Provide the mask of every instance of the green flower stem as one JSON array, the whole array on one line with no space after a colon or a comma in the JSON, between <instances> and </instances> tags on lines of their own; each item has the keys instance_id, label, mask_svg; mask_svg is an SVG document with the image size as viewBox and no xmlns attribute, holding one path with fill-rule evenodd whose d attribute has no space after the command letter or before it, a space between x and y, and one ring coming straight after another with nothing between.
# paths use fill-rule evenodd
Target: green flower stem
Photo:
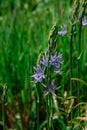
<instances>
[{"instance_id":1,"label":"green flower stem","mask_svg":"<svg viewBox=\"0 0 87 130\"><path fill-rule=\"evenodd\" d=\"M47 96L47 119L48 121L47 126L47 130L51 130L51 125L52 125L50 117L50 114L51 110L50 112L51 105L50 101L51 103L50 92ZM49 48L48 62L48 69L47 74L48 86L50 85L51 81L51 69L49 65L49 63L51 55L50 47ZM49 44L50 46L50 43Z\"/></svg>"},{"instance_id":2,"label":"green flower stem","mask_svg":"<svg viewBox=\"0 0 87 130\"><path fill-rule=\"evenodd\" d=\"M82 6L81 15L80 13L80 18L79 31L78 44L78 57L80 56L81 52L81 47L82 33L82 19L84 15L86 7L87 7L87 1L85 0L84 0ZM82 57L78 58L77 73L77 78L80 79L80 65L81 64L80 60L81 62L80 58ZM80 101L80 82L77 82L77 89L78 101L78 105ZM78 106L78 116L80 116L80 106Z\"/></svg>"},{"instance_id":3,"label":"green flower stem","mask_svg":"<svg viewBox=\"0 0 87 130\"><path fill-rule=\"evenodd\" d=\"M81 32L82 24L82 20L80 21L79 30L79 35L78 48L78 58L81 52ZM78 100L78 104L80 101L80 82L77 82L77 92ZM77 70L77 78L80 79L80 58L78 59ZM78 106L78 117L80 114L80 106Z\"/></svg>"},{"instance_id":4,"label":"green flower stem","mask_svg":"<svg viewBox=\"0 0 87 130\"><path fill-rule=\"evenodd\" d=\"M48 95L47 96L48 100L47 101L48 105L47 103L47 120L48 118L47 130L52 130L50 129L54 130L53 125L53 123L52 114L53 116L52 112L53 114L52 107L52 98L50 94Z\"/></svg>"},{"instance_id":5,"label":"green flower stem","mask_svg":"<svg viewBox=\"0 0 87 130\"><path fill-rule=\"evenodd\" d=\"M52 53L55 51L56 47L56 37L58 32L56 24L55 24L50 32L49 38L48 41L48 63L47 76L47 80L48 84L46 85L50 86L52 79L51 75L52 75L50 66L49 65L50 58ZM48 118L47 130L49 130L53 129L52 126L53 122L52 121L52 95L51 97L50 92L47 96L47 120Z\"/></svg>"},{"instance_id":6,"label":"green flower stem","mask_svg":"<svg viewBox=\"0 0 87 130\"><path fill-rule=\"evenodd\" d=\"M47 130L51 130L49 128L49 95L47 95L46 105L47 117Z\"/></svg>"},{"instance_id":7,"label":"green flower stem","mask_svg":"<svg viewBox=\"0 0 87 130\"><path fill-rule=\"evenodd\" d=\"M52 105L53 103L51 95L50 98L50 117L51 129L54 130L53 121L53 110Z\"/></svg>"},{"instance_id":8,"label":"green flower stem","mask_svg":"<svg viewBox=\"0 0 87 130\"><path fill-rule=\"evenodd\" d=\"M73 29L74 25L73 24L71 28L71 32L70 45L70 94L72 97L72 92L73 94L72 89L72 80L71 82L72 74L72 53L73 45L72 47L73 43ZM72 117L73 113L71 109L71 123L72 121Z\"/></svg>"},{"instance_id":9,"label":"green flower stem","mask_svg":"<svg viewBox=\"0 0 87 130\"><path fill-rule=\"evenodd\" d=\"M70 95L72 96L73 95L73 91L71 90L73 90L72 85L72 80L71 82L72 74L72 61L73 47L73 40L76 40L74 39L75 37L74 32L74 28L76 25L76 20L79 7L80 2L78 1L80 0L75 0L74 3L73 11L71 21L72 26L71 27L71 31L70 44ZM73 112L71 109L71 126L72 124Z\"/></svg>"},{"instance_id":10,"label":"green flower stem","mask_svg":"<svg viewBox=\"0 0 87 130\"><path fill-rule=\"evenodd\" d=\"M40 104L39 97L39 92L38 85L37 83L36 89L36 93L37 97L36 102L36 109L37 121L36 120L37 124L37 130L39 130L39 102Z\"/></svg>"}]
</instances>

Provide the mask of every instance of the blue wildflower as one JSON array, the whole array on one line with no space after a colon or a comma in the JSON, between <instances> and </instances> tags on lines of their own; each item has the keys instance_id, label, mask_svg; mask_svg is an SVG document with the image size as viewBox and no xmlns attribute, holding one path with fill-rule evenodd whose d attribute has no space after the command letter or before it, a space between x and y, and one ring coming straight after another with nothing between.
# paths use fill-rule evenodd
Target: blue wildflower
<instances>
[{"instance_id":1,"label":"blue wildflower","mask_svg":"<svg viewBox=\"0 0 87 130\"><path fill-rule=\"evenodd\" d=\"M55 84L55 80L52 80L51 84L45 88L46 90L45 96L49 94L50 93L54 96L56 96L55 91L56 90L57 90L61 87L55 87L54 82Z\"/></svg>"},{"instance_id":2,"label":"blue wildflower","mask_svg":"<svg viewBox=\"0 0 87 130\"><path fill-rule=\"evenodd\" d=\"M60 68L60 67L63 63L62 58L62 54L59 53L57 56L57 52L54 56L51 56L50 60L50 64L54 66L54 72L58 72L60 75L61 71L59 70Z\"/></svg>"},{"instance_id":3,"label":"blue wildflower","mask_svg":"<svg viewBox=\"0 0 87 130\"><path fill-rule=\"evenodd\" d=\"M85 15L82 20L82 25L85 26L87 25L87 20Z\"/></svg>"},{"instance_id":4,"label":"blue wildflower","mask_svg":"<svg viewBox=\"0 0 87 130\"><path fill-rule=\"evenodd\" d=\"M58 32L58 34L64 36L67 32L67 30L65 26L61 26L61 31Z\"/></svg>"},{"instance_id":5,"label":"blue wildflower","mask_svg":"<svg viewBox=\"0 0 87 130\"><path fill-rule=\"evenodd\" d=\"M62 71L60 70L58 65L55 64L54 67L54 72L56 72L61 75L62 75Z\"/></svg>"},{"instance_id":6,"label":"blue wildflower","mask_svg":"<svg viewBox=\"0 0 87 130\"><path fill-rule=\"evenodd\" d=\"M40 63L44 65L45 69L48 65L48 60L43 57L40 62Z\"/></svg>"},{"instance_id":7,"label":"blue wildflower","mask_svg":"<svg viewBox=\"0 0 87 130\"><path fill-rule=\"evenodd\" d=\"M43 71L40 65L38 65L37 68L35 66L34 68L36 72L32 77L33 77L36 83L39 82L41 82L44 77L45 79L44 70Z\"/></svg>"}]
</instances>

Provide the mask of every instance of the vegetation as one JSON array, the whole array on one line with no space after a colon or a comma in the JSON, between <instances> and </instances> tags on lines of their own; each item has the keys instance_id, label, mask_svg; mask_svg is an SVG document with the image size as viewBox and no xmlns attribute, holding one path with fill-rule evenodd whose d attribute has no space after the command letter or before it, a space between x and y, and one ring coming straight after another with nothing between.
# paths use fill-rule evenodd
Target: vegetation
<instances>
[{"instance_id":1,"label":"vegetation","mask_svg":"<svg viewBox=\"0 0 87 130\"><path fill-rule=\"evenodd\" d=\"M87 43L86 45L87 37L87 0L67 0L67 2L64 0L43 0L45 1L37 0L23 0L25 1L17 0L0 0L0 130L46 130L86 130L87 128L87 87L87 77L86 73L87 67Z\"/></svg>"}]
</instances>

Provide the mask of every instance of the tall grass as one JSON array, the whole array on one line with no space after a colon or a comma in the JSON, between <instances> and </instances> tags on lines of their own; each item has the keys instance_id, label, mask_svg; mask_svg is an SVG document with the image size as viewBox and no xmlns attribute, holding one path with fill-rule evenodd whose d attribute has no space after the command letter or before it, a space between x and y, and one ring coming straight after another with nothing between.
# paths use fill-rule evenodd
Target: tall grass
<instances>
[{"instance_id":1,"label":"tall grass","mask_svg":"<svg viewBox=\"0 0 87 130\"><path fill-rule=\"evenodd\" d=\"M26 0L22 1L18 0L14 1L12 0L6 1L1 0L0 3L0 83L6 83L8 87L8 104L5 110L5 114L6 118L5 117L6 124L9 128L15 126L13 125L15 121L16 123L15 127L17 130L20 125L20 128L25 130L30 129L32 130L36 128L37 123L37 129L41 128L45 128L47 123L46 116L45 100L41 94L42 90L41 89L37 92L38 96L36 94L35 86L32 82L31 76L34 72L33 71L33 66L36 66L36 62L39 54L43 51L46 51L48 44L48 38L49 32L56 21L59 30L61 25L67 25L68 33L65 37L59 36L57 38L57 51L59 51L63 54L64 64L62 68L64 72L63 76L56 78L59 84L61 84L61 88L59 91L57 98L50 100L50 107L48 107L48 123L49 121L49 113L51 110L51 121L54 125L54 129L66 129L66 127L72 124L72 126L78 124L79 117L85 116L85 112L87 108L85 104L86 104L87 95L86 86L82 80L86 82L87 78L86 72L87 66L87 45L86 43L87 39L86 34L87 36L87 27L82 27L82 18L85 13L86 16L87 12L86 6L87 4L86 0L80 1L76 0L73 8L72 5L74 1L68 0L67 1L63 0L59 1L55 0L48 0L44 1L38 0ZM16 120L16 116L13 116L14 122L11 122L12 121L7 114L10 108L14 115L19 114L21 121ZM57 107L51 105L55 101ZM2 88L0 84L0 91L2 96ZM82 108L80 103L84 104ZM0 121L2 119L0 115ZM38 85L39 89L41 87ZM36 100L36 95L38 98ZM75 118L78 116L78 119ZM52 118L53 112L54 114ZM1 114L1 108L0 111ZM1 101L0 104L1 106ZM58 128L57 126L58 123Z\"/></svg>"}]
</instances>

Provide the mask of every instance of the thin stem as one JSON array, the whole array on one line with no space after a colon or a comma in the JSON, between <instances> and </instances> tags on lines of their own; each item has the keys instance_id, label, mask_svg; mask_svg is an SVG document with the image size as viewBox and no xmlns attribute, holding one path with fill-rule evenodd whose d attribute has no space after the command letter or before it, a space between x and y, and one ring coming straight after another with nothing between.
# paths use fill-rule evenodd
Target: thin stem
<instances>
[{"instance_id":1,"label":"thin stem","mask_svg":"<svg viewBox=\"0 0 87 130\"><path fill-rule=\"evenodd\" d=\"M70 45L70 95L72 96L73 91L72 90L72 79L71 81L72 75L72 56L73 44L73 29L74 25L73 24L71 28L71 32ZM71 111L71 122L72 120L72 116L73 114L71 109Z\"/></svg>"},{"instance_id":2,"label":"thin stem","mask_svg":"<svg viewBox=\"0 0 87 130\"><path fill-rule=\"evenodd\" d=\"M51 122L52 130L54 130L53 121L52 114L53 116L53 111L52 106L53 102L52 101L52 97L50 97L50 114Z\"/></svg>"},{"instance_id":3,"label":"thin stem","mask_svg":"<svg viewBox=\"0 0 87 130\"><path fill-rule=\"evenodd\" d=\"M72 24L71 33L70 46L70 87L71 97L72 95L72 80L71 82L72 74L72 53L73 45L72 47L73 41L73 26Z\"/></svg>"},{"instance_id":4,"label":"thin stem","mask_svg":"<svg viewBox=\"0 0 87 130\"><path fill-rule=\"evenodd\" d=\"M46 108L47 114L47 130L51 130L49 128L49 93L47 96ZM48 63L47 76L47 86L49 86L49 61L50 59L48 54Z\"/></svg>"},{"instance_id":5,"label":"thin stem","mask_svg":"<svg viewBox=\"0 0 87 130\"><path fill-rule=\"evenodd\" d=\"M81 38L82 24L82 19L80 22L79 29L79 33L78 46L78 57L80 56L81 50ZM77 70L77 78L80 79L80 58L78 58ZM77 82L77 90L78 100L78 104L80 100L80 82ZM78 106L78 117L80 114L80 106Z\"/></svg>"},{"instance_id":6,"label":"thin stem","mask_svg":"<svg viewBox=\"0 0 87 130\"><path fill-rule=\"evenodd\" d=\"M51 99L49 98L51 98L49 94L47 96L47 121L48 119L47 123L48 121L47 126L47 130L50 130L51 128L52 122L51 124L50 115L50 110L51 104L50 103ZM48 86L50 86L51 80L51 69L49 63L51 55L50 44L50 40L49 42L49 46L48 51L49 49L48 58L48 63L47 76L47 81L48 83L47 82Z\"/></svg>"},{"instance_id":7,"label":"thin stem","mask_svg":"<svg viewBox=\"0 0 87 130\"><path fill-rule=\"evenodd\" d=\"M80 66L81 62L80 64L81 59L80 61L81 56L80 58L81 51L81 47L82 33L82 19L84 15L86 7L87 7L87 3L86 0L84 0L83 4L82 5L82 9L83 7L82 13L80 17L79 31L78 44L78 59L77 72L77 78L80 79ZM77 82L78 88L77 86L78 91L77 89L78 99L78 104L80 101L80 82ZM78 108L78 117L80 114L80 105Z\"/></svg>"},{"instance_id":8,"label":"thin stem","mask_svg":"<svg viewBox=\"0 0 87 130\"><path fill-rule=\"evenodd\" d=\"M50 111L49 116L49 122L50 130L51 130L52 122L52 115L51 111L52 113L51 106L51 95L48 96L50 97L49 100L50 98L49 103L49 113Z\"/></svg>"},{"instance_id":9,"label":"thin stem","mask_svg":"<svg viewBox=\"0 0 87 130\"><path fill-rule=\"evenodd\" d=\"M51 68L49 63L51 55L54 51L56 47L56 38L58 30L57 29L56 25L54 25L50 34L48 42L48 63L47 76L47 86L49 87L51 83L52 79L51 74L52 76ZM47 108L48 110L47 109L48 115L48 128L49 126L48 130L51 130L52 128L52 122L53 124L52 119L52 103L51 105L52 99L52 97L49 92L47 100L48 100Z\"/></svg>"},{"instance_id":10,"label":"thin stem","mask_svg":"<svg viewBox=\"0 0 87 130\"><path fill-rule=\"evenodd\" d=\"M49 93L47 96L46 108L47 112L47 130L51 130L49 128Z\"/></svg>"}]
</instances>

